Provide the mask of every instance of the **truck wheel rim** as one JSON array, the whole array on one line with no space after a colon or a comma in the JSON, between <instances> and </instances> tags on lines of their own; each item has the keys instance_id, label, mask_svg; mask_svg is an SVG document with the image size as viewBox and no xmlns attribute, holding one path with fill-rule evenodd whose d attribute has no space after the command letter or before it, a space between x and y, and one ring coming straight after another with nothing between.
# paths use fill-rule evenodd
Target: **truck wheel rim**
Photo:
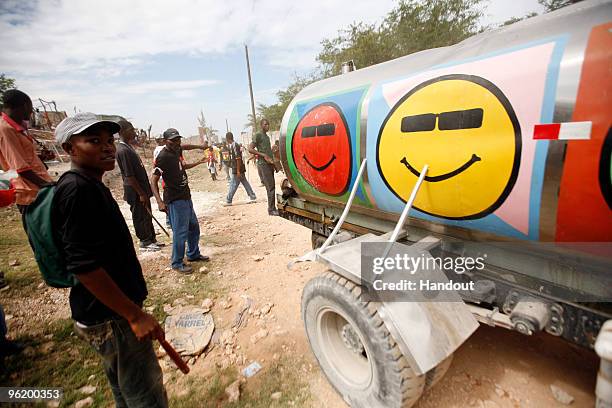
<instances>
[{"instance_id":1,"label":"truck wheel rim","mask_svg":"<svg viewBox=\"0 0 612 408\"><path fill-rule=\"evenodd\" d=\"M335 309L329 308L325 308L319 311L317 318L317 328L321 352L329 367L334 370L339 377L351 387L361 389L366 389L370 384L372 380L373 370L368 351L361 334L357 329L355 323L343 313ZM355 342L354 335L356 334L361 347L351 347L346 341L346 337L347 331L353 335L351 343ZM357 350L363 350L360 354Z\"/></svg>"}]
</instances>

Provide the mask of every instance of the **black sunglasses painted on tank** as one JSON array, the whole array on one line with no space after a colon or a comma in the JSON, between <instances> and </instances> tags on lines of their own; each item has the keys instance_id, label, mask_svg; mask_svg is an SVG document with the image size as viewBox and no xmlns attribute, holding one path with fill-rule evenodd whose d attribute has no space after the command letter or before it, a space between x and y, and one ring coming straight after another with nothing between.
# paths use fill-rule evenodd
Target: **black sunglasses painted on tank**
<instances>
[{"instance_id":1,"label":"black sunglasses painted on tank","mask_svg":"<svg viewBox=\"0 0 612 408\"><path fill-rule=\"evenodd\" d=\"M333 136L335 133L335 124L324 124L316 126L307 126L303 128L301 134L302 138L305 138L319 136Z\"/></svg>"},{"instance_id":2,"label":"black sunglasses painted on tank","mask_svg":"<svg viewBox=\"0 0 612 408\"><path fill-rule=\"evenodd\" d=\"M439 114L429 113L403 117L401 123L401 131L406 133L411 132L431 131L435 129L437 120L439 130L454 130L479 128L482 126L483 114L483 109L478 108L474 109L445 112Z\"/></svg>"}]
</instances>

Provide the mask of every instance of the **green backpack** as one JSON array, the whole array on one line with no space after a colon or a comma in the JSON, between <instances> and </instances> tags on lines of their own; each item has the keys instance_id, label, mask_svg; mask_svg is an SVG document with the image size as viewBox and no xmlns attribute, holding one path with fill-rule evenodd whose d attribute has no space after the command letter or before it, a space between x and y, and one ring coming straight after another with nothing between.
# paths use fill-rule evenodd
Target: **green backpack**
<instances>
[{"instance_id":1,"label":"green backpack","mask_svg":"<svg viewBox=\"0 0 612 408\"><path fill-rule=\"evenodd\" d=\"M51 185L43 187L39 190L35 200L26 209L24 215L24 222L27 235L40 271L47 285L58 288L63 288L72 287L77 284L77 280L75 276L66 270L65 263L62 253L56 241L51 217L56 186Z\"/></svg>"}]
</instances>

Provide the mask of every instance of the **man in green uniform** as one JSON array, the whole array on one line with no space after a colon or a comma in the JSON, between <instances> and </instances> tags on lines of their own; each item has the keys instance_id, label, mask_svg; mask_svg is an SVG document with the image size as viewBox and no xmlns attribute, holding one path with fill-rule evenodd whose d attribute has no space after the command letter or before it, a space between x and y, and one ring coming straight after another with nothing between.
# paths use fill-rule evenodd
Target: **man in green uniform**
<instances>
[{"instance_id":1,"label":"man in green uniform","mask_svg":"<svg viewBox=\"0 0 612 408\"><path fill-rule=\"evenodd\" d=\"M258 160L257 164L262 176L262 180L265 186L267 192L268 206L268 213L272 216L277 216L279 215L275 205L275 183L274 174L275 172L273 156L270 139L267 133L269 130L270 125L267 119L262 119L260 123L262 131L255 134L252 139L252 142L249 146L249 152L258 155Z\"/></svg>"}]
</instances>

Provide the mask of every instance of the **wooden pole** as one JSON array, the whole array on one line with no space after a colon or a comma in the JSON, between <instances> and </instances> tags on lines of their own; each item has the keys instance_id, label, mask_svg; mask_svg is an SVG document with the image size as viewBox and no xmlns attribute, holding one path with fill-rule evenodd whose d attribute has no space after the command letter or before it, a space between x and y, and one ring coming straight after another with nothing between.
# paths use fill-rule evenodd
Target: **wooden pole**
<instances>
[{"instance_id":1,"label":"wooden pole","mask_svg":"<svg viewBox=\"0 0 612 408\"><path fill-rule=\"evenodd\" d=\"M245 50L247 66L248 77L251 102L251 106L253 122L253 136L256 132L257 126L257 122L255 110L255 106L253 93L252 84L250 64L249 58L248 49L247 45L245 43Z\"/></svg>"}]
</instances>

